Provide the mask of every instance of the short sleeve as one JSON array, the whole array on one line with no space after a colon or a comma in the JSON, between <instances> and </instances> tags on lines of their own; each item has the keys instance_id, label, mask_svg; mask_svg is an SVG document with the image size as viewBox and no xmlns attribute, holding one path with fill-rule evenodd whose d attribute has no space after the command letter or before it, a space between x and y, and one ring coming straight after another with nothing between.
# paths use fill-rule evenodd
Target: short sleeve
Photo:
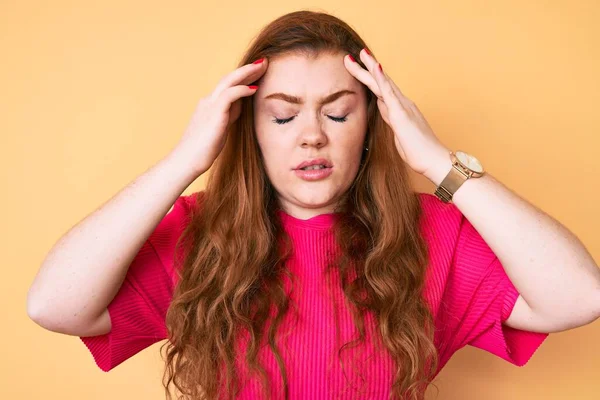
<instances>
[{"instance_id":1,"label":"short sleeve","mask_svg":"<svg viewBox=\"0 0 600 400\"><path fill-rule=\"evenodd\" d=\"M126 276L116 295L107 307L110 316L112 328L110 332L96 336L80 337L92 355L98 367L107 372L144 349L157 342L168 337L165 322L166 313L172 298L174 285L172 264L175 253L175 245L185 226L189 209L197 193L186 196L180 196L174 204L172 210L166 214L140 249L129 266Z\"/></svg>"},{"instance_id":2,"label":"short sleeve","mask_svg":"<svg viewBox=\"0 0 600 400\"><path fill-rule=\"evenodd\" d=\"M515 329L503 324L510 315L519 296L517 289L510 280L499 260L471 223L461 214L458 237L449 272L444 295L445 312L450 317L445 320L451 325L448 330L453 336L451 340L451 353L467 345L485 350L517 366L524 366L547 337L549 333L541 333Z\"/></svg>"}]
</instances>

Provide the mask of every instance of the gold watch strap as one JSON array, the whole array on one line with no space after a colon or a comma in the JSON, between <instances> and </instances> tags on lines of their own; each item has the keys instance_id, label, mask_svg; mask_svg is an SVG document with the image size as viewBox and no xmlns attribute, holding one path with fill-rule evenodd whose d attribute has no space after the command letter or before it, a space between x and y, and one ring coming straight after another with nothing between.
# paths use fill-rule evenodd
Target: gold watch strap
<instances>
[{"instance_id":1,"label":"gold watch strap","mask_svg":"<svg viewBox=\"0 0 600 400\"><path fill-rule=\"evenodd\" d=\"M444 202L449 203L452 199L453 195L458 189L470 176L464 172L455 164L453 164L452 167L447 175L441 183L436 189L434 194Z\"/></svg>"}]
</instances>

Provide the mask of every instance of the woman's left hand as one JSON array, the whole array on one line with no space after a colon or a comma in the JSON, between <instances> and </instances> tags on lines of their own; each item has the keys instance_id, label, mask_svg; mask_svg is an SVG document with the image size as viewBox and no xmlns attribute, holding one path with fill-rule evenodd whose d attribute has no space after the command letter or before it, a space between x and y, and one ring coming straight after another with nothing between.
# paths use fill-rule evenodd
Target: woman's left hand
<instances>
[{"instance_id":1,"label":"woman's left hand","mask_svg":"<svg viewBox=\"0 0 600 400\"><path fill-rule=\"evenodd\" d=\"M362 49L359 55L363 64L367 67L367 71L348 55L344 57L344 63L348 71L357 79L368 87L378 98L377 102L379 110L384 120L392 129L395 135L395 145L402 159L415 171L426 176L440 164L447 164L450 159L449 151L437 138L417 106L401 92L389 76L385 74L373 56L367 53L366 49Z\"/></svg>"}]
</instances>

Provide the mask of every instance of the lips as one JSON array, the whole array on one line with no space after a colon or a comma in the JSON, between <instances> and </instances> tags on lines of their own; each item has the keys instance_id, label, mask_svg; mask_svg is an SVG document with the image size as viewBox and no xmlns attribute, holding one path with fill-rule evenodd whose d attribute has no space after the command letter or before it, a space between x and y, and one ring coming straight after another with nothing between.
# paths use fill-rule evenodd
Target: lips
<instances>
[{"instance_id":1,"label":"lips","mask_svg":"<svg viewBox=\"0 0 600 400\"><path fill-rule=\"evenodd\" d=\"M304 161L294 168L296 170L302 169L302 168L315 165L322 165L326 167L326 168L330 168L334 165L328 160L324 158L317 158L319 159L307 160Z\"/></svg>"},{"instance_id":2,"label":"lips","mask_svg":"<svg viewBox=\"0 0 600 400\"><path fill-rule=\"evenodd\" d=\"M329 168L325 168L313 170L306 170L298 169L294 171L296 176L306 181L316 181L323 180L330 176L333 172L333 168L331 167Z\"/></svg>"}]
</instances>

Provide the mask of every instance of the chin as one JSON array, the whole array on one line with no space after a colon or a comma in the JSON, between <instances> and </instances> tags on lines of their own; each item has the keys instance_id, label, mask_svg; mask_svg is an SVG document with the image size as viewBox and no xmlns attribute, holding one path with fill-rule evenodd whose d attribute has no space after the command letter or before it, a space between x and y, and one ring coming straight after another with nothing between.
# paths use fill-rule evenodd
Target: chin
<instances>
[{"instance_id":1,"label":"chin","mask_svg":"<svg viewBox=\"0 0 600 400\"><path fill-rule=\"evenodd\" d=\"M320 192L320 194L317 190L311 189L313 190L308 189L305 191L299 191L294 193L294 197L300 206L307 208L321 208L329 206L333 204L335 197L333 194Z\"/></svg>"}]
</instances>

